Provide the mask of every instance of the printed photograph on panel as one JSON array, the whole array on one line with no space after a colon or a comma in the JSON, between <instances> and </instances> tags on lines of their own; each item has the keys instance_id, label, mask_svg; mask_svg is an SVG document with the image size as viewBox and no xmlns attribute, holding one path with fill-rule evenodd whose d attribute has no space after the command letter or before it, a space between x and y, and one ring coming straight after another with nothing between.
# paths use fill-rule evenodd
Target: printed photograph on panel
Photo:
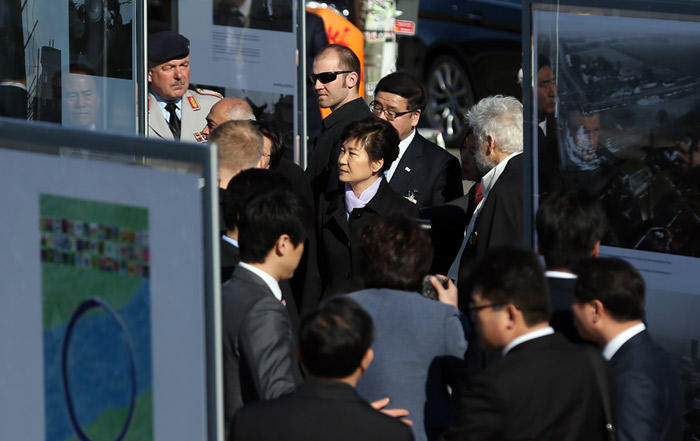
<instances>
[{"instance_id":1,"label":"printed photograph on panel","mask_svg":"<svg viewBox=\"0 0 700 441\"><path fill-rule=\"evenodd\" d=\"M44 366L46 441L91 440L133 440L152 439L153 431L149 240L148 209L45 194L40 195L40 245L42 276L42 303Z\"/></svg>"},{"instance_id":2,"label":"printed photograph on panel","mask_svg":"<svg viewBox=\"0 0 700 441\"><path fill-rule=\"evenodd\" d=\"M75 73L126 79L132 79L132 22L133 6L131 1L107 0L68 0L68 24L70 52L70 72Z\"/></svg>"},{"instance_id":3,"label":"printed photograph on panel","mask_svg":"<svg viewBox=\"0 0 700 441\"><path fill-rule=\"evenodd\" d=\"M700 60L693 56L700 48L700 22L685 18L659 16L651 18L562 13L554 20L554 13L543 13L535 24L536 71L535 102L538 119L537 136L540 196L559 190L585 189L601 197L609 218L609 231L603 243L610 246L695 257L700 256Z\"/></svg>"},{"instance_id":4,"label":"printed photograph on panel","mask_svg":"<svg viewBox=\"0 0 700 441\"><path fill-rule=\"evenodd\" d=\"M293 32L293 25L292 2L289 0L213 0L213 19L212 23L216 25L256 29L262 30L289 32Z\"/></svg>"}]
</instances>

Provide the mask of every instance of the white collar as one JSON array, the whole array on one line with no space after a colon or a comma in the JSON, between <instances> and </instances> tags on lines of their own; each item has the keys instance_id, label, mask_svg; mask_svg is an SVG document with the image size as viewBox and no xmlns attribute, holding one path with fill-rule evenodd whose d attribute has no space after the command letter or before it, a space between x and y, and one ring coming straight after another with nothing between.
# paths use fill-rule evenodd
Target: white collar
<instances>
[{"instance_id":1,"label":"white collar","mask_svg":"<svg viewBox=\"0 0 700 441\"><path fill-rule=\"evenodd\" d=\"M606 360L610 360L621 347L629 340L636 335L640 333L646 329L644 323L639 323L623 331L616 336L606 344L603 350L602 355Z\"/></svg>"},{"instance_id":2,"label":"white collar","mask_svg":"<svg viewBox=\"0 0 700 441\"><path fill-rule=\"evenodd\" d=\"M264 271L252 265L248 264L244 262L239 262L239 266L253 273L261 278L270 289L277 300L282 301L282 294L281 289L277 280L273 277Z\"/></svg>"},{"instance_id":3,"label":"white collar","mask_svg":"<svg viewBox=\"0 0 700 441\"><path fill-rule=\"evenodd\" d=\"M545 272L545 276L549 278L568 279L577 279L577 275L572 273L560 271L548 270Z\"/></svg>"},{"instance_id":4,"label":"white collar","mask_svg":"<svg viewBox=\"0 0 700 441\"><path fill-rule=\"evenodd\" d=\"M495 166L488 172L483 177L481 181L481 187L482 193L484 200L488 197L488 194L495 184L503 172L511 158L522 153L523 152L517 152L511 154Z\"/></svg>"},{"instance_id":5,"label":"white collar","mask_svg":"<svg viewBox=\"0 0 700 441\"><path fill-rule=\"evenodd\" d=\"M410 144L416 136L417 130L414 128L411 134L399 143L399 153L396 159L385 173L386 180L389 182L397 168L400 161L403 156L407 150Z\"/></svg>"},{"instance_id":6,"label":"white collar","mask_svg":"<svg viewBox=\"0 0 700 441\"><path fill-rule=\"evenodd\" d=\"M504 347L502 351L502 355L504 356L516 346L525 342L531 340L548 335L553 334L554 330L551 326L547 326L521 335L517 337L512 340Z\"/></svg>"},{"instance_id":7,"label":"white collar","mask_svg":"<svg viewBox=\"0 0 700 441\"><path fill-rule=\"evenodd\" d=\"M542 130L544 134L545 138L547 135L547 119L546 117L543 121L538 124L538 125Z\"/></svg>"},{"instance_id":8,"label":"white collar","mask_svg":"<svg viewBox=\"0 0 700 441\"><path fill-rule=\"evenodd\" d=\"M240 248L239 247L238 241L226 235L222 235L222 239L227 242L236 247L236 248Z\"/></svg>"}]
</instances>

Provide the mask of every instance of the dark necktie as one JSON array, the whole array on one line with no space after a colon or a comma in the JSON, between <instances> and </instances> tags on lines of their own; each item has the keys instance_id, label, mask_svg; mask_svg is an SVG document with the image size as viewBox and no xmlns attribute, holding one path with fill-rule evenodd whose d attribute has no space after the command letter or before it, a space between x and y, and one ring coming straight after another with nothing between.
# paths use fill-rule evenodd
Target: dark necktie
<instances>
[{"instance_id":1,"label":"dark necktie","mask_svg":"<svg viewBox=\"0 0 700 441\"><path fill-rule=\"evenodd\" d=\"M169 118L169 123L170 129L173 134L174 138L180 140L180 120L177 116L176 111L177 106L173 103L169 103L164 107L169 113L170 117Z\"/></svg>"}]
</instances>

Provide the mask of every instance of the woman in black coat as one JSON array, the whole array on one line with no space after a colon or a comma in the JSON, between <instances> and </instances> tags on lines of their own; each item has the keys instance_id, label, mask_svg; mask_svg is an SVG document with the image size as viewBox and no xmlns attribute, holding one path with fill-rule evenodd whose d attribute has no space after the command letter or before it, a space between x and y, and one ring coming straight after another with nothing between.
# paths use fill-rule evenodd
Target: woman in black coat
<instances>
[{"instance_id":1,"label":"woman in black coat","mask_svg":"<svg viewBox=\"0 0 700 441\"><path fill-rule=\"evenodd\" d=\"M344 184L344 188L322 195L319 201L318 212L319 269L324 297L356 291L364 288L363 278L359 271L359 264L356 253L353 249L354 238L362 227L371 224L376 215L385 215L395 212L401 212L412 218L419 218L419 211L414 204L393 191L384 177L384 173L398 156L400 140L398 134L391 124L373 116L347 125L341 139L343 140L338 161L340 182Z\"/></svg>"}]
</instances>

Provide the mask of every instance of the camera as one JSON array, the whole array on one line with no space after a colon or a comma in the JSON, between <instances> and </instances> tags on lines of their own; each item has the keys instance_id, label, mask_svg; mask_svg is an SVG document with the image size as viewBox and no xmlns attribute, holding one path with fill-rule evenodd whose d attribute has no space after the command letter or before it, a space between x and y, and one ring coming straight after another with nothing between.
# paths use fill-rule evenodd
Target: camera
<instances>
[{"instance_id":1,"label":"camera","mask_svg":"<svg viewBox=\"0 0 700 441\"><path fill-rule=\"evenodd\" d=\"M422 286L422 290L421 294L425 297L434 300L438 301L438 295L436 290L430 281L430 279L433 275L428 274L423 279ZM446 277L434 275L446 290L450 280Z\"/></svg>"}]
</instances>

